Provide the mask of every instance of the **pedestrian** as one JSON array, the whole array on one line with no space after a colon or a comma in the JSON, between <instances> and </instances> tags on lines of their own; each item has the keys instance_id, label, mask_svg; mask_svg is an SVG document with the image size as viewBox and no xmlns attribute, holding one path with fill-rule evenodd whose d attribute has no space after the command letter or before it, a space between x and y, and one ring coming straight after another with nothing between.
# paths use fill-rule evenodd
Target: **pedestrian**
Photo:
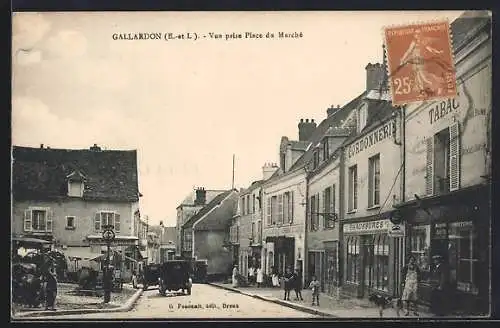
<instances>
[{"instance_id":1,"label":"pedestrian","mask_svg":"<svg viewBox=\"0 0 500 328\"><path fill-rule=\"evenodd\" d=\"M319 306L319 295L320 283L317 279L315 275L313 275L312 278L312 280L309 286L310 289L312 289L312 304L314 307L315 303L315 299L316 301L316 305Z\"/></svg>"},{"instance_id":2,"label":"pedestrian","mask_svg":"<svg viewBox=\"0 0 500 328\"><path fill-rule=\"evenodd\" d=\"M55 302L57 294L57 280L55 276L51 271L50 268L46 273L44 279L45 277L45 288L46 306L46 310L55 310Z\"/></svg>"},{"instance_id":3,"label":"pedestrian","mask_svg":"<svg viewBox=\"0 0 500 328\"><path fill-rule=\"evenodd\" d=\"M263 271L261 267L259 266L257 269L256 280L258 289L259 288L262 286L263 280Z\"/></svg>"},{"instance_id":4,"label":"pedestrian","mask_svg":"<svg viewBox=\"0 0 500 328\"><path fill-rule=\"evenodd\" d=\"M444 316L448 315L452 299L450 296L449 271L445 263L443 256L439 255L433 256L434 268L432 271L432 281L433 289L432 293L431 304L432 312L437 316Z\"/></svg>"},{"instance_id":5,"label":"pedestrian","mask_svg":"<svg viewBox=\"0 0 500 328\"><path fill-rule=\"evenodd\" d=\"M295 269L294 276L294 288L296 296L296 300L304 301L301 293L302 287L302 275L299 269Z\"/></svg>"},{"instance_id":6,"label":"pedestrian","mask_svg":"<svg viewBox=\"0 0 500 328\"><path fill-rule=\"evenodd\" d=\"M287 267L286 272L283 277L284 284L284 289L285 293L284 296L284 300L286 300L290 301L290 292L294 284L294 276L289 267L288 269Z\"/></svg>"},{"instance_id":7,"label":"pedestrian","mask_svg":"<svg viewBox=\"0 0 500 328\"><path fill-rule=\"evenodd\" d=\"M279 277L277 271L278 270L273 270L272 277L272 283L273 287L279 287Z\"/></svg>"},{"instance_id":8,"label":"pedestrian","mask_svg":"<svg viewBox=\"0 0 500 328\"><path fill-rule=\"evenodd\" d=\"M252 285L256 282L254 282L255 274L255 269L252 264L248 270L248 278L250 285Z\"/></svg>"},{"instance_id":9,"label":"pedestrian","mask_svg":"<svg viewBox=\"0 0 500 328\"><path fill-rule=\"evenodd\" d=\"M138 287L138 280L137 275L135 270L133 270L132 273L132 285L134 289L137 289Z\"/></svg>"},{"instance_id":10,"label":"pedestrian","mask_svg":"<svg viewBox=\"0 0 500 328\"><path fill-rule=\"evenodd\" d=\"M238 273L238 267L239 266L235 265L232 272L232 287L236 288L238 286L238 282L237 280L239 271Z\"/></svg>"},{"instance_id":11,"label":"pedestrian","mask_svg":"<svg viewBox=\"0 0 500 328\"><path fill-rule=\"evenodd\" d=\"M403 285L402 301L406 303L406 312L405 316L409 316L412 308L413 310L413 314L418 316L417 308L418 294L418 284L420 280L420 271L416 263L416 259L411 254L408 259L408 264L404 267L402 273L403 281L404 287Z\"/></svg>"}]
</instances>

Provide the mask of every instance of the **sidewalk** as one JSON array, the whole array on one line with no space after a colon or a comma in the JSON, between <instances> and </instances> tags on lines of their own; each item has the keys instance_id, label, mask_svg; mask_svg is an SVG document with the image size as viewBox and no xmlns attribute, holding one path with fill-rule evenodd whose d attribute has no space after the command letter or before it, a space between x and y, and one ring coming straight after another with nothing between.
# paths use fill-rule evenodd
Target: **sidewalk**
<instances>
[{"instance_id":1,"label":"sidewalk","mask_svg":"<svg viewBox=\"0 0 500 328\"><path fill-rule=\"evenodd\" d=\"M378 308L366 300L362 299L341 297L338 299L322 293L319 295L320 306L312 306L312 294L310 290L303 290L302 295L305 301L295 301L295 292L291 291L290 301L283 301L284 289L273 288L239 287L234 289L231 284L215 283L210 283L210 285L246 295L292 308L301 311L325 317L352 318L380 318ZM400 310L400 319L413 318L426 318L433 317L433 315L425 312L420 312L418 317L412 316L404 317L404 310ZM397 314L395 309L389 308L383 312L383 318L398 318Z\"/></svg>"},{"instance_id":2,"label":"sidewalk","mask_svg":"<svg viewBox=\"0 0 500 328\"><path fill-rule=\"evenodd\" d=\"M19 319L36 317L57 316L61 315L94 313L107 312L125 312L130 310L135 304L143 292L142 288L137 290L133 289L131 285L124 284L124 292L120 293L111 293L111 303L104 304L101 297L91 296L93 297L72 295L69 291L74 288L74 284L66 284L62 283L58 285L58 296L56 300L57 311L45 310L43 306L38 309L29 309L25 308L19 309L11 314L12 319Z\"/></svg>"}]
</instances>

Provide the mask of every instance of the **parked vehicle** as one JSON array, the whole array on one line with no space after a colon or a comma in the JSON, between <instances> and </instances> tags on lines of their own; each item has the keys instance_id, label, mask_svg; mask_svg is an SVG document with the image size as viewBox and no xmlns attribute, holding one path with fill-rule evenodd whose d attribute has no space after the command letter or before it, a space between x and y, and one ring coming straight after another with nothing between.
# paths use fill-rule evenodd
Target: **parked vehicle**
<instances>
[{"instance_id":1,"label":"parked vehicle","mask_svg":"<svg viewBox=\"0 0 500 328\"><path fill-rule=\"evenodd\" d=\"M158 285L160 276L160 269L161 265L159 264L150 264L146 266L145 265L142 278L143 290L147 290L149 286L151 286Z\"/></svg>"},{"instance_id":2,"label":"parked vehicle","mask_svg":"<svg viewBox=\"0 0 500 328\"><path fill-rule=\"evenodd\" d=\"M207 275L207 269L208 265L207 265L206 261L202 261L198 260L194 262L193 273L193 277L192 275L193 282L198 283L206 283Z\"/></svg>"},{"instance_id":3,"label":"parked vehicle","mask_svg":"<svg viewBox=\"0 0 500 328\"><path fill-rule=\"evenodd\" d=\"M182 294L183 293L187 292L187 295L191 295L192 287L192 280L191 276L192 272L192 268L191 261L185 260L174 260L170 261L167 261L162 264L160 270L159 289L159 293L164 296L166 295L166 291L175 291L182 290Z\"/></svg>"}]
</instances>

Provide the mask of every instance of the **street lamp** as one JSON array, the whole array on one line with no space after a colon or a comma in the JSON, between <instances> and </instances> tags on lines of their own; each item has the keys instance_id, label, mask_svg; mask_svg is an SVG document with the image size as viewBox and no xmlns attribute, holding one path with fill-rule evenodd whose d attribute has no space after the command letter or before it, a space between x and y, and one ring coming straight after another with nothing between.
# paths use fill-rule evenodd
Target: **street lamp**
<instances>
[{"instance_id":1,"label":"street lamp","mask_svg":"<svg viewBox=\"0 0 500 328\"><path fill-rule=\"evenodd\" d=\"M111 284L110 263L110 246L115 238L114 227L112 224L103 226L102 238L106 243L107 247L106 264L104 274L104 282L103 280L104 288L104 303L109 303L110 301L112 282Z\"/></svg>"}]
</instances>

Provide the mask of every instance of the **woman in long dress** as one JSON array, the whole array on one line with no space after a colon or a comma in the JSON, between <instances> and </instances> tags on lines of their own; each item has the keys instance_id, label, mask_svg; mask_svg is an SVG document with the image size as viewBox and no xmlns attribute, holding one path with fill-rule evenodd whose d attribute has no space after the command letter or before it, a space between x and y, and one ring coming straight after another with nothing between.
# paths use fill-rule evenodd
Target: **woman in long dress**
<instances>
[{"instance_id":1,"label":"woman in long dress","mask_svg":"<svg viewBox=\"0 0 500 328\"><path fill-rule=\"evenodd\" d=\"M261 287L261 286L263 282L263 272L260 266L257 269L256 277L257 287Z\"/></svg>"},{"instance_id":2,"label":"woman in long dress","mask_svg":"<svg viewBox=\"0 0 500 328\"><path fill-rule=\"evenodd\" d=\"M236 266L234 266L232 273L232 287L237 287L238 284L237 283L238 267Z\"/></svg>"},{"instance_id":3,"label":"woman in long dress","mask_svg":"<svg viewBox=\"0 0 500 328\"><path fill-rule=\"evenodd\" d=\"M405 316L409 316L412 306L413 304L413 311L414 315L418 315L416 304L418 297L417 292L420 273L419 269L413 256L410 256L407 266L403 270L403 275L404 287L402 295L402 299L406 304L406 312Z\"/></svg>"},{"instance_id":4,"label":"woman in long dress","mask_svg":"<svg viewBox=\"0 0 500 328\"><path fill-rule=\"evenodd\" d=\"M279 287L280 283L279 285L279 277L277 271L278 270L274 270L272 276L272 283L273 287Z\"/></svg>"}]
</instances>

